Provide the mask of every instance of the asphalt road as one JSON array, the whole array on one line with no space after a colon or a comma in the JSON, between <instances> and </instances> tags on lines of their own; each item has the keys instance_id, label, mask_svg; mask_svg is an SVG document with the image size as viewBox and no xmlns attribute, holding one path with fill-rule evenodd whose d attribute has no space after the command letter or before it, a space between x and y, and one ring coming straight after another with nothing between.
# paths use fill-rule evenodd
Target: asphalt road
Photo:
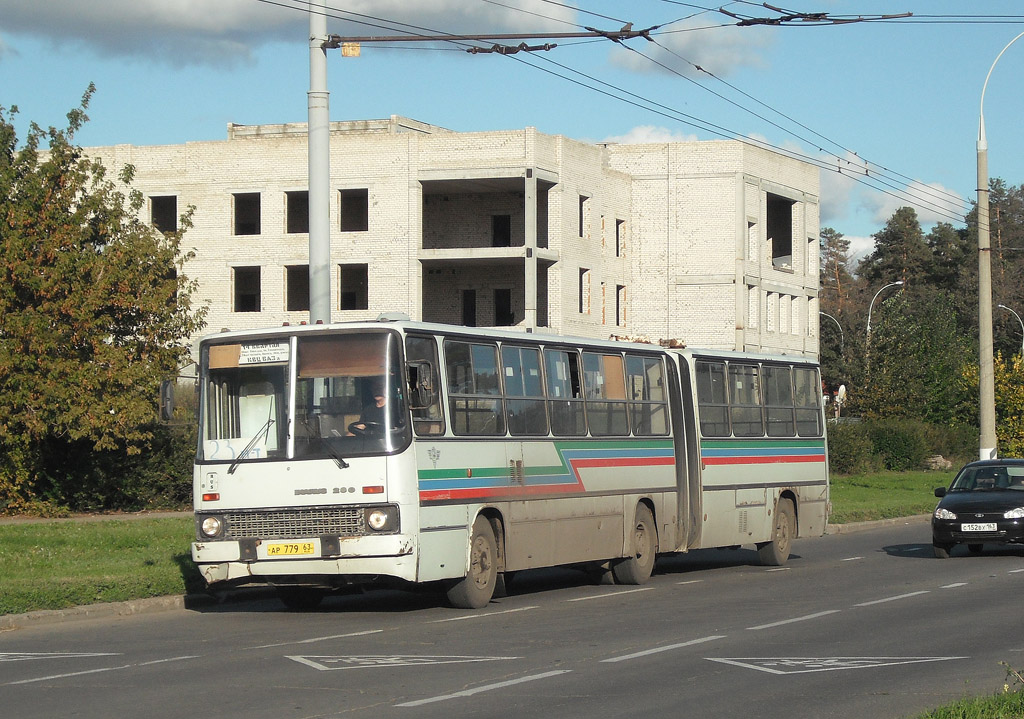
<instances>
[{"instance_id":1,"label":"asphalt road","mask_svg":"<svg viewBox=\"0 0 1024 719\"><path fill-rule=\"evenodd\" d=\"M1024 667L1024 636L1019 609L1024 588L1024 549L991 548L978 557L959 549L950 560L933 559L927 523L917 522L800 541L785 568L759 567L754 550L704 551L661 560L652 581L641 587L596 586L572 569L523 572L515 578L509 595L478 611L448 609L437 593L385 591L331 598L316 612L292 614L270 599L28 627L0 633L0 705L9 717L249 717L385 717L420 718L539 716L603 718L659 716L879 718L909 716L965 695L997 692L1007 678L1001 662Z\"/></svg>"}]
</instances>

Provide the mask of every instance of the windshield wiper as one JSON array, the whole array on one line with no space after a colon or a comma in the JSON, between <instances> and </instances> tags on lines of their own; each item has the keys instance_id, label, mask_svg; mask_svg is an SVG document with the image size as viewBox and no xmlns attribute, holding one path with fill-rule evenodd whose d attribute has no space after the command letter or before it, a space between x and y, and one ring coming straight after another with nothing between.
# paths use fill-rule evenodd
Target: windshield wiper
<instances>
[{"instance_id":1,"label":"windshield wiper","mask_svg":"<svg viewBox=\"0 0 1024 719\"><path fill-rule=\"evenodd\" d=\"M309 436L317 440L318 444L326 453L330 455L339 468L346 469L350 466L348 462L339 455L331 444L315 430L307 418L303 417L301 421L307 431Z\"/></svg>"},{"instance_id":2,"label":"windshield wiper","mask_svg":"<svg viewBox=\"0 0 1024 719\"><path fill-rule=\"evenodd\" d=\"M237 468L238 464L251 452L261 438L265 439L269 435L269 431L275 420L269 416L266 422L241 451L228 468L228 474L233 474Z\"/></svg>"}]
</instances>

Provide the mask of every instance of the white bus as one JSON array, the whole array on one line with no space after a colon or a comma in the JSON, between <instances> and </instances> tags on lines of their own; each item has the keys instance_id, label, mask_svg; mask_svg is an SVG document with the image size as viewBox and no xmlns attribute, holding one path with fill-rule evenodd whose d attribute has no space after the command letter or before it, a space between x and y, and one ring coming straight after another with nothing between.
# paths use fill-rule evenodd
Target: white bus
<instances>
[{"instance_id":1,"label":"white bus","mask_svg":"<svg viewBox=\"0 0 1024 719\"><path fill-rule=\"evenodd\" d=\"M440 584L455 607L482 608L515 570L574 564L595 571L602 580L637 585L650 577L658 553L755 544L763 563L776 566L787 561L793 538L823 534L830 503L819 368L806 358L753 355L410 322L383 320L220 333L200 342L199 438L194 477L195 529L192 557L211 589L253 584L271 585L288 608L314 608L326 593L352 585L393 581Z\"/></svg>"}]
</instances>

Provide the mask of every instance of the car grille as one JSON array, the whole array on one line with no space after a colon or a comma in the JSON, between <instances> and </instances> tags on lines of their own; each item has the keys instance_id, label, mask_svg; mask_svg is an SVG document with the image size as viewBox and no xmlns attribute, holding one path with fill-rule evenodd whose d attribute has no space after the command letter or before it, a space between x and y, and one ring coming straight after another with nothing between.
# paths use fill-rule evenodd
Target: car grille
<instances>
[{"instance_id":1,"label":"car grille","mask_svg":"<svg viewBox=\"0 0 1024 719\"><path fill-rule=\"evenodd\" d=\"M331 508L327 509L261 510L246 512L232 512L224 514L225 526L225 538L235 539L248 538L273 539L286 539L327 535L338 536L358 536L365 533L362 508Z\"/></svg>"}]
</instances>

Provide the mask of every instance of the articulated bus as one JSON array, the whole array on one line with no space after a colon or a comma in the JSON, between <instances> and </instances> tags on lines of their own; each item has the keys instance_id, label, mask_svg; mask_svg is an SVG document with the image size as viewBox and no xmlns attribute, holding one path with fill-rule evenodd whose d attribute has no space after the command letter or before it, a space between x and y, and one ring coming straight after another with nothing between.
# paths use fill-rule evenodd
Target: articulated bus
<instances>
[{"instance_id":1,"label":"articulated bus","mask_svg":"<svg viewBox=\"0 0 1024 719\"><path fill-rule=\"evenodd\" d=\"M257 584L274 587L287 608L314 608L327 593L360 584L430 583L445 590L450 604L467 609L485 606L516 570L562 565L591 569L600 580L639 585L650 577L656 556L702 548L756 545L762 564L785 564L794 538L823 534L829 507L827 451L818 367L808 358L746 354L391 320L379 321L296 326L212 335L200 342L200 429L194 477L195 540L191 555L211 589Z\"/></svg>"}]
</instances>

